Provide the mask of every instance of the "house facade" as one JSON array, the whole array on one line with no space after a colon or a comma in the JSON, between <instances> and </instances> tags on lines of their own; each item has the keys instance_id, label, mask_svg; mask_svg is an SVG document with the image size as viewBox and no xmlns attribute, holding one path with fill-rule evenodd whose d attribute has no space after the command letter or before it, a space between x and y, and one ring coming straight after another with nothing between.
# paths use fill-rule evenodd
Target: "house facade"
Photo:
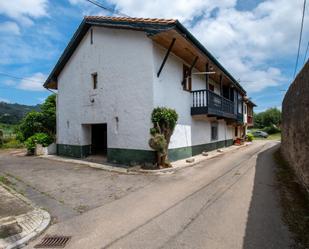
<instances>
[{"instance_id":1,"label":"house facade","mask_svg":"<svg viewBox=\"0 0 309 249\"><path fill-rule=\"evenodd\" d=\"M244 99L244 127L243 125L244 130L244 134L247 134L249 128L253 128L254 125L253 112L254 107L256 107L256 104L251 101L251 100L246 97Z\"/></svg>"},{"instance_id":2,"label":"house facade","mask_svg":"<svg viewBox=\"0 0 309 249\"><path fill-rule=\"evenodd\" d=\"M123 164L153 162L156 156L147 143L150 137L149 130L152 126L151 113L156 106L174 108L180 116L169 146L169 157L171 161L189 157L210 150L232 145L235 138L240 137L245 126L244 119L249 120L244 114L246 92L221 64L176 20L160 19L123 18L89 16L84 19L45 83L44 87L57 90L57 150L59 155L82 157L98 153L106 154L108 161Z\"/></svg>"}]
</instances>

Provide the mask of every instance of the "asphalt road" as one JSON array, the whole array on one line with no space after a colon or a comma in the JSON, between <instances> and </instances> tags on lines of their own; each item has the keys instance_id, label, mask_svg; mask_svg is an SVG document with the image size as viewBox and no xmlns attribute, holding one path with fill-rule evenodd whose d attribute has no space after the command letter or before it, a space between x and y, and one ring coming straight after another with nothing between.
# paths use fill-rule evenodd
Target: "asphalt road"
<instances>
[{"instance_id":1,"label":"asphalt road","mask_svg":"<svg viewBox=\"0 0 309 249\"><path fill-rule=\"evenodd\" d=\"M143 248L185 248L196 249L200 248L219 249L252 249L281 249L288 248L291 243L289 231L281 219L281 212L274 177L275 166L271 155L276 148L277 142L257 142L252 145L203 162L191 168L185 169L174 174L160 176L153 178L146 185L131 192L118 199L109 202L103 205L53 225L45 232L49 234L59 234L73 236L66 248L85 248L89 249L102 248L130 248L134 249ZM26 248L32 248L42 237L29 244Z\"/></svg>"}]
</instances>

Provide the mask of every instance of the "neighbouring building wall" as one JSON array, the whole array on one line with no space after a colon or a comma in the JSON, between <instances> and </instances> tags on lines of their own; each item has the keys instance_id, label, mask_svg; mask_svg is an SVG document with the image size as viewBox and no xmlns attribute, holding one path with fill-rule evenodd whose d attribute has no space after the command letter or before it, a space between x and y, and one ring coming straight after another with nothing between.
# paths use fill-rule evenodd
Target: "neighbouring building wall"
<instances>
[{"instance_id":1,"label":"neighbouring building wall","mask_svg":"<svg viewBox=\"0 0 309 249\"><path fill-rule=\"evenodd\" d=\"M85 36L64 68L58 78L57 142L60 153L83 157L88 154L91 141L91 124L102 123L107 123L107 144L108 148L107 155L109 160L114 162L116 157L121 164L123 156L129 160L142 159L153 155L148 145L149 131L151 125L150 114L153 108L153 77L152 42L143 32L93 27L93 45L90 41L90 30ZM97 73L98 84L97 89L93 89L92 73Z\"/></svg>"},{"instance_id":2,"label":"neighbouring building wall","mask_svg":"<svg viewBox=\"0 0 309 249\"><path fill-rule=\"evenodd\" d=\"M286 161L294 168L297 175L309 192L309 132L308 134L309 121L309 62L307 62L290 87L284 98L282 109L282 143L281 147L282 153Z\"/></svg>"},{"instance_id":3,"label":"neighbouring building wall","mask_svg":"<svg viewBox=\"0 0 309 249\"><path fill-rule=\"evenodd\" d=\"M192 156L208 150L219 148L233 143L233 138L234 128L231 126L227 126L224 120L217 121L215 118L206 118L206 116L198 118L192 118L191 111L192 97L190 91L184 91L182 86L183 74L183 64L187 64L182 60L171 53L168 58L159 78L157 78L156 74L163 60L166 50L160 46L154 43L153 47L154 63L154 83L153 87L154 101L154 107L161 106L167 107L175 109L179 116L178 123L172 136L169 148L169 156L170 160L175 160ZM206 88L206 84L205 75L198 75L192 74L192 90L200 90ZM217 122L218 126L218 139L214 141L211 140L211 122ZM220 85L212 81L210 83L214 84L216 93L220 94Z\"/></svg>"}]
</instances>

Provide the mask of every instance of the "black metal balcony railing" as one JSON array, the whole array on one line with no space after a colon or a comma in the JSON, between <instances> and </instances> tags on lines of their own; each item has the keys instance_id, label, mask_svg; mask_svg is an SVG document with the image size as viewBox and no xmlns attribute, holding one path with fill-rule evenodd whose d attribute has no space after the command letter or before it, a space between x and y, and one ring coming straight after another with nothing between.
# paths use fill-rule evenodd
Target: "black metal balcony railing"
<instances>
[{"instance_id":1,"label":"black metal balcony railing","mask_svg":"<svg viewBox=\"0 0 309 249\"><path fill-rule=\"evenodd\" d=\"M192 101L191 113L192 115L201 114L206 114L214 116L229 118L233 119L237 119L237 115L234 111L234 102L219 95L209 90L197 90L191 92L192 96Z\"/></svg>"}]
</instances>

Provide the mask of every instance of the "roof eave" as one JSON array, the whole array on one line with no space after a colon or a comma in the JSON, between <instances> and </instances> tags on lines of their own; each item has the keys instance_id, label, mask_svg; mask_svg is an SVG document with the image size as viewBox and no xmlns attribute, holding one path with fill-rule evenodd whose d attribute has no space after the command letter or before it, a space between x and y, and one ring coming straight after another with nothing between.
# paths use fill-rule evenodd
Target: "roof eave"
<instances>
[{"instance_id":1,"label":"roof eave","mask_svg":"<svg viewBox=\"0 0 309 249\"><path fill-rule=\"evenodd\" d=\"M213 55L196 39L177 19L176 23L176 27L181 33L185 34L188 39L194 44L205 54L206 54L209 59L214 62L214 63L219 69L223 71L224 74L229 77L236 87L244 94L246 94L246 92L234 77L227 71Z\"/></svg>"},{"instance_id":2,"label":"roof eave","mask_svg":"<svg viewBox=\"0 0 309 249\"><path fill-rule=\"evenodd\" d=\"M70 58L75 49L75 46L79 46L78 45L80 41L83 37L83 32L86 33L86 32L90 26L91 25L88 25L85 19L83 19L70 41L61 55L53 69L46 80L43 85L45 88L49 88L49 84L53 81L57 81L57 77L63 68L67 61L66 59ZM57 85L56 87L51 89L57 89Z\"/></svg>"}]
</instances>

